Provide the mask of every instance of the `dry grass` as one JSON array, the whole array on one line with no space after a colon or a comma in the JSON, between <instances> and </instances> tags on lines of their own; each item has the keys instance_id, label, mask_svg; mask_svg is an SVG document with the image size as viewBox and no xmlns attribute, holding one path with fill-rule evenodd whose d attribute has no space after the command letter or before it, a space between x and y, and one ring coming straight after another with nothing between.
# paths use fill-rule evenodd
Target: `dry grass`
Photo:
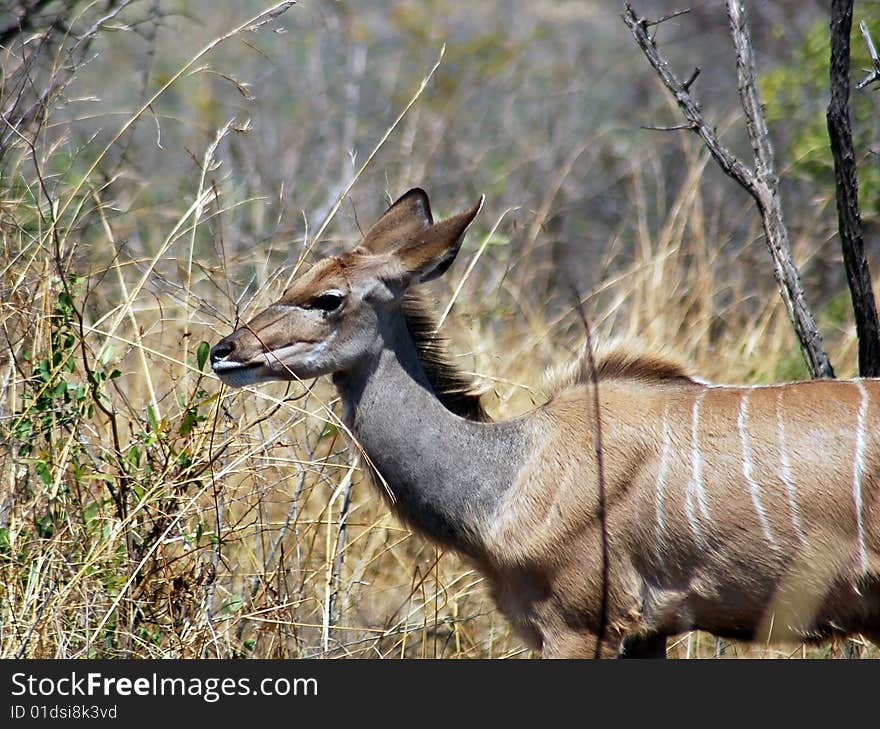
<instances>
[{"instance_id":1,"label":"dry grass","mask_svg":"<svg viewBox=\"0 0 880 729\"><path fill-rule=\"evenodd\" d=\"M106 113L101 131L83 137L84 116L65 94L72 79L70 37L50 46L49 62L30 67L24 95L52 89L39 114L20 117L2 157L0 317L5 347L0 363L0 655L32 657L520 657L529 655L496 612L475 571L400 527L367 484L338 422L335 391L323 380L306 386L263 386L229 393L205 367L206 347L276 296L309 258L349 245L357 236L357 220L346 211L347 191L373 187L361 223L382 207L375 191L420 183L432 143L472 97L452 92L448 106L422 99L433 61L427 57L416 76L390 80L392 106L364 147L363 163L351 160L312 193L317 225L290 216L284 182L247 186L236 181L261 172L235 141L249 126L241 119L201 127L198 146L177 139L164 96L217 72L206 66L227 42L263 44L273 25L250 31L250 20L220 31L126 112ZM608 243L584 251L593 280L586 307L599 339L629 338L677 353L706 378L747 383L802 375L796 343L759 251L757 222L747 205L707 195L707 157L691 140L679 139L674 152L683 174L667 177L659 153L649 151L614 168L628 211ZM542 371L569 360L582 338L565 286L560 284L552 211L586 155L592 165L606 140L599 136L545 159L538 149L532 159L547 165L551 183L538 193L516 192L517 213L491 197L454 270L432 290L463 365L485 386L492 415L509 417L541 401ZM191 166L164 197L132 160L158 143ZM804 650L722 645L705 636L688 635L670 648L673 655L800 656ZM829 342L839 372L854 362L853 331L842 325ZM20 48L5 53L5 102L25 57ZM153 42L144 15L111 19ZM797 243L797 259L807 264L821 246L805 234ZM523 152L492 173L495 182L528 164ZM737 241L724 228L731 216L755 221ZM471 185L439 200L441 208L470 200ZM86 3L81 23L97 38L107 27L92 27L94 8ZM333 148L348 152L354 132L345 125ZM364 61L352 51L346 73L364 73ZM469 160L492 157L489 147L464 151ZM307 142L285 148L285 154L307 156ZM237 95L252 91L227 73ZM357 89L339 90L344 104ZM807 654L834 653L833 645Z\"/></svg>"}]
</instances>

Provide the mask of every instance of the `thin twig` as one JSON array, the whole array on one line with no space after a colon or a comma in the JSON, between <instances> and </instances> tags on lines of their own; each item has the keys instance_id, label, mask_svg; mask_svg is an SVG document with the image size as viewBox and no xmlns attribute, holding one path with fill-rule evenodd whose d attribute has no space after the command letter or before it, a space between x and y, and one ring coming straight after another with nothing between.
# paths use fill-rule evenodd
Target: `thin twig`
<instances>
[{"instance_id":1,"label":"thin twig","mask_svg":"<svg viewBox=\"0 0 880 729\"><path fill-rule=\"evenodd\" d=\"M868 50L873 67L869 75L857 84L856 88L860 90L866 86L880 79L880 57L870 34L868 27L864 19L862 19L859 24L860 30Z\"/></svg>"},{"instance_id":2,"label":"thin twig","mask_svg":"<svg viewBox=\"0 0 880 729\"><path fill-rule=\"evenodd\" d=\"M644 20L647 27L659 25L674 18L678 17L691 12L691 8L675 10L655 20Z\"/></svg>"},{"instance_id":3,"label":"thin twig","mask_svg":"<svg viewBox=\"0 0 880 729\"><path fill-rule=\"evenodd\" d=\"M663 125L641 125L641 129L652 131L679 131L681 130L694 131L694 126L690 123L679 123L681 124Z\"/></svg>"},{"instance_id":4,"label":"thin twig","mask_svg":"<svg viewBox=\"0 0 880 729\"><path fill-rule=\"evenodd\" d=\"M696 66L690 77L683 83L682 87L685 91L689 91L691 87L701 73L701 68Z\"/></svg>"},{"instance_id":5,"label":"thin twig","mask_svg":"<svg viewBox=\"0 0 880 729\"><path fill-rule=\"evenodd\" d=\"M601 595L594 658L600 658L602 645L607 627L608 593L610 566L607 524L604 467L602 444L601 413L599 394L599 385L590 327L583 308L581 298L576 288L572 285L575 307L584 329L586 344L586 353L590 369L590 377L593 395L593 446L596 460L597 474L597 516L600 528L601 556Z\"/></svg>"}]
</instances>

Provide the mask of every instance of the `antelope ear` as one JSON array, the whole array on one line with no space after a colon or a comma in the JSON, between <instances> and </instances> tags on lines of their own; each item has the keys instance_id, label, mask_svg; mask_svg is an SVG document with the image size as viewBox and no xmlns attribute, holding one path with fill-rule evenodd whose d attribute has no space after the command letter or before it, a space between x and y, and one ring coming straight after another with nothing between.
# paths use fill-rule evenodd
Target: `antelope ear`
<instances>
[{"instance_id":1,"label":"antelope ear","mask_svg":"<svg viewBox=\"0 0 880 729\"><path fill-rule=\"evenodd\" d=\"M365 235L358 247L360 251L372 254L386 253L430 227L433 223L428 194L422 188L413 188L398 198L374 224Z\"/></svg>"},{"instance_id":2,"label":"antelope ear","mask_svg":"<svg viewBox=\"0 0 880 729\"><path fill-rule=\"evenodd\" d=\"M482 195L476 205L469 210L437 223L405 243L392 254L398 260L406 274L410 285L426 282L442 275L452 264L460 249L465 233L483 205L484 197Z\"/></svg>"}]
</instances>

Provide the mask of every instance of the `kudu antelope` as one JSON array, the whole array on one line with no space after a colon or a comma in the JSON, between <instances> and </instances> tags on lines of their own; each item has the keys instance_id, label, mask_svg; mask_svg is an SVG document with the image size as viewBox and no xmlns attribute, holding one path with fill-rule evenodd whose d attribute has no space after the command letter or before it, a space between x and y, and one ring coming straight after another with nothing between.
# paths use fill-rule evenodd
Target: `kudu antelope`
<instances>
[{"instance_id":1,"label":"kudu antelope","mask_svg":"<svg viewBox=\"0 0 880 729\"><path fill-rule=\"evenodd\" d=\"M466 212L434 224L426 194L415 188L394 202L351 252L319 261L267 309L212 347L211 364L229 386L331 375L344 403L344 420L390 493L389 505L411 528L474 561L491 587L497 604L523 637L549 657L592 656L605 624L601 655L665 657L666 637L693 629L742 640L810 640L859 632L876 643L880 637L880 500L878 496L880 384L872 380L818 381L755 387L715 386L691 377L679 365L658 356L614 350L596 360L606 502L607 570L603 588L592 372L586 361L577 363L541 407L509 421L491 422L466 376L458 370L434 334L435 318L411 288L441 275L450 267L482 202Z\"/></svg>"}]
</instances>

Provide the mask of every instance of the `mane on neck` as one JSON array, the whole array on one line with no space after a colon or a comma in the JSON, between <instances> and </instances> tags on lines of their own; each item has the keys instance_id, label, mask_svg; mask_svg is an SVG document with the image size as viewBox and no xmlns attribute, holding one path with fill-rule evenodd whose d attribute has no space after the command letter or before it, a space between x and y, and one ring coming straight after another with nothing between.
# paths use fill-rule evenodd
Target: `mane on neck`
<instances>
[{"instance_id":1,"label":"mane on neck","mask_svg":"<svg viewBox=\"0 0 880 729\"><path fill-rule=\"evenodd\" d=\"M482 406L480 394L473 379L462 372L454 362L448 350L447 341L441 334L435 334L437 320L429 304L421 294L411 291L403 297L402 306L408 330L416 347L417 352L428 379L438 399L451 412L472 421L485 422L491 420Z\"/></svg>"},{"instance_id":2,"label":"mane on neck","mask_svg":"<svg viewBox=\"0 0 880 729\"><path fill-rule=\"evenodd\" d=\"M647 384L698 384L681 363L665 355L655 352L647 352L634 347L629 347L619 344L596 352L594 357L597 381L624 380L638 381ZM588 357L584 353L560 373L550 378L549 394L552 398L567 388L590 383L592 378Z\"/></svg>"}]
</instances>

